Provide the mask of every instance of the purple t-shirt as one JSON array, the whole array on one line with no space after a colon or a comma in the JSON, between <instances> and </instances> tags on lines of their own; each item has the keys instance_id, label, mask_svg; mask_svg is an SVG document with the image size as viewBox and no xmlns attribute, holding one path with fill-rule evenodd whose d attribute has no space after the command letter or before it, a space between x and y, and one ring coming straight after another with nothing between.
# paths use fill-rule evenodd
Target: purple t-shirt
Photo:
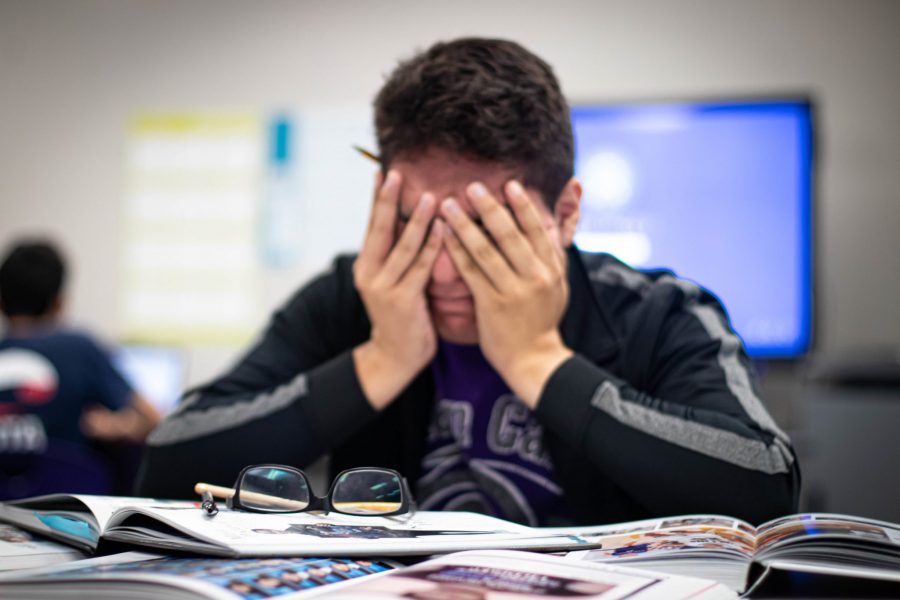
<instances>
[{"instance_id":1,"label":"purple t-shirt","mask_svg":"<svg viewBox=\"0 0 900 600\"><path fill-rule=\"evenodd\" d=\"M572 523L565 506L562 490L556 481L551 460L543 445L542 427L532 412L512 392L484 357L478 346L458 345L442 341L432 366L437 392L437 402L430 427L422 474L418 483L416 497L422 510L462 510L478 512L534 526L566 525Z\"/></svg>"}]
</instances>

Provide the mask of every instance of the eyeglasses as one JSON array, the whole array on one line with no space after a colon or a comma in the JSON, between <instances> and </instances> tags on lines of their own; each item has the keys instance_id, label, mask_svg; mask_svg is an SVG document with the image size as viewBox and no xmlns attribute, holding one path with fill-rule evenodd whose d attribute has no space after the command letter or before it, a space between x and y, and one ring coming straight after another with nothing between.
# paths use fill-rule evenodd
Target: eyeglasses
<instances>
[{"instance_id":1,"label":"eyeglasses","mask_svg":"<svg viewBox=\"0 0 900 600\"><path fill-rule=\"evenodd\" d=\"M227 506L231 509L267 513L285 513L319 511L361 516L387 516L415 512L415 504L405 478L395 470L376 467L362 467L349 469L339 473L332 483L326 496L316 496L305 473L293 467L281 465L266 464L246 466L240 473L232 489L198 483L194 490L203 495L202 509L210 516L218 511L212 494L226 498Z\"/></svg>"}]
</instances>

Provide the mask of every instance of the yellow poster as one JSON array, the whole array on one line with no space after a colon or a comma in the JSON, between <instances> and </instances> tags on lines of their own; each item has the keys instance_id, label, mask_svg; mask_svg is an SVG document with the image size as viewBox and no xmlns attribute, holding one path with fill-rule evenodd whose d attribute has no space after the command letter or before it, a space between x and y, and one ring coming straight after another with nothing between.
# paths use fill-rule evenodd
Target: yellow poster
<instances>
[{"instance_id":1,"label":"yellow poster","mask_svg":"<svg viewBox=\"0 0 900 600\"><path fill-rule=\"evenodd\" d=\"M138 115L130 124L127 146L121 265L121 312L124 337L133 342L159 344L203 344L226 345L246 343L258 326L260 279L257 256L258 209L265 154L264 128L259 116L237 113L190 113Z\"/></svg>"}]
</instances>

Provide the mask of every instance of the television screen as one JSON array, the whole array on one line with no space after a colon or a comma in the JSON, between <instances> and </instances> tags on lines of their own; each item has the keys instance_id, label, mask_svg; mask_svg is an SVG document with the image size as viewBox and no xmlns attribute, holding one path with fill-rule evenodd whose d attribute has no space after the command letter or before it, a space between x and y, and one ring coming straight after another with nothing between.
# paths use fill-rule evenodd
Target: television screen
<instances>
[{"instance_id":1,"label":"television screen","mask_svg":"<svg viewBox=\"0 0 900 600\"><path fill-rule=\"evenodd\" d=\"M668 268L712 291L723 301L733 326L753 358L799 357L809 349L812 332L812 119L810 102L803 100L641 103L573 107L572 116L576 147L576 173L584 187L581 222L574 243L585 252L609 252L636 268Z\"/></svg>"}]
</instances>

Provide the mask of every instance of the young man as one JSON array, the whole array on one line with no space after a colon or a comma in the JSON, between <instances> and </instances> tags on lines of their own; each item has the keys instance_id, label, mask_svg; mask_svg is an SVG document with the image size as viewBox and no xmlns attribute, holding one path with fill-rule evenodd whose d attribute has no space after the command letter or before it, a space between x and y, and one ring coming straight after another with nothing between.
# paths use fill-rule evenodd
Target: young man
<instances>
[{"instance_id":1,"label":"young man","mask_svg":"<svg viewBox=\"0 0 900 600\"><path fill-rule=\"evenodd\" d=\"M190 496L194 481L229 483L246 464L272 462L302 466L329 452L332 472L364 464L396 468L409 478L421 508L478 510L529 524L602 523L681 513L714 512L760 521L796 509L799 473L789 442L760 404L748 359L714 296L667 273L636 272L609 255L583 255L571 245L579 215L580 185L573 177L573 143L568 108L549 65L516 44L499 40L465 39L438 44L397 67L374 101L383 173L378 175L369 228L358 257L338 257L332 269L300 290L275 316L261 341L225 376L187 395L179 409L152 434L139 493L160 496Z\"/></svg>"},{"instance_id":2,"label":"young man","mask_svg":"<svg viewBox=\"0 0 900 600\"><path fill-rule=\"evenodd\" d=\"M59 253L51 244L41 241L21 243L12 248L0 267L0 305L6 324L5 337L0 340L0 494L4 499L49 492L75 492L110 493L111 477L107 464L90 449L90 440L141 442L159 421L159 414L153 406L133 391L111 364L107 356L90 337L61 327L65 266Z\"/></svg>"}]
</instances>

